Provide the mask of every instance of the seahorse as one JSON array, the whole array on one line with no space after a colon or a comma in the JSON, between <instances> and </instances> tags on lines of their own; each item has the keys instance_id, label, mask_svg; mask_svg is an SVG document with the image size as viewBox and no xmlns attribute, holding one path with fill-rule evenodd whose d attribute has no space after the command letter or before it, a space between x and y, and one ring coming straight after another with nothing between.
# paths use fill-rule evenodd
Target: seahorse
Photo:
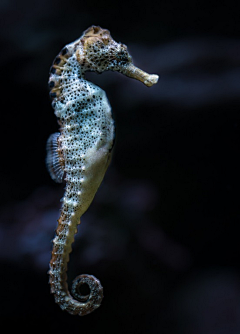
<instances>
[{"instance_id":1,"label":"seahorse","mask_svg":"<svg viewBox=\"0 0 240 334\"><path fill-rule=\"evenodd\" d=\"M111 108L105 93L102 89L85 79L85 72L90 71L101 73L108 70L120 72L129 77L137 79L149 87L158 82L158 75L150 75L133 65L132 58L124 44L115 42L111 36L109 31L98 26L90 26L79 39L65 46L54 60L50 71L49 86L52 105L60 127L60 132L52 134L47 141L47 153L46 162L48 170L53 180L60 183L66 181L65 193L63 198L58 225L53 243L52 255L49 267L49 281L56 303L60 305L61 309L65 310L71 314L83 316L90 313L100 306L103 296L103 289L99 280L94 276L84 274L76 277L72 284L71 295L68 289L67 278L67 267L74 237L81 217L90 205L110 163L115 134L115 128L111 112ZM82 292L84 284L88 286L89 293L85 294Z\"/></svg>"}]
</instances>

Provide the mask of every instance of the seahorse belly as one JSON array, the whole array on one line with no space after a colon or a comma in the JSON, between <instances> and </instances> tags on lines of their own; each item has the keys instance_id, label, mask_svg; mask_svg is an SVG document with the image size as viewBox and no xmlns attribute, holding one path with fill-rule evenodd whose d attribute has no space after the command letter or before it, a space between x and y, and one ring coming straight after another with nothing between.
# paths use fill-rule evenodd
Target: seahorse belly
<instances>
[{"instance_id":1,"label":"seahorse belly","mask_svg":"<svg viewBox=\"0 0 240 334\"><path fill-rule=\"evenodd\" d=\"M80 177L77 177L75 173L68 173L66 190L64 200L74 207L75 207L75 213L79 219L87 209L91 203L102 181L108 166L110 162L110 155L108 145L104 145L104 146L97 149L95 147L89 148L84 156L84 164L81 168L85 167L83 172L82 172Z\"/></svg>"}]
</instances>

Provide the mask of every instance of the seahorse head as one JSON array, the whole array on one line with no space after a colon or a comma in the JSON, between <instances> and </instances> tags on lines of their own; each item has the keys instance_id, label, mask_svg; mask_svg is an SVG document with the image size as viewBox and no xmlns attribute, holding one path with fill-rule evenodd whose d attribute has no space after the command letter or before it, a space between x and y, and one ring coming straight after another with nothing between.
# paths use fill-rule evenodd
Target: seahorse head
<instances>
[{"instance_id":1,"label":"seahorse head","mask_svg":"<svg viewBox=\"0 0 240 334\"><path fill-rule=\"evenodd\" d=\"M117 43L111 36L109 31L98 26L92 26L85 31L80 39L79 47L76 52L78 61L81 64L84 71L94 71L100 73L108 70L117 71L122 73L128 76L136 79L142 82L147 86L151 86L158 81L158 75L150 75L134 66L132 62L132 58L128 51L127 46L121 43Z\"/></svg>"},{"instance_id":2,"label":"seahorse head","mask_svg":"<svg viewBox=\"0 0 240 334\"><path fill-rule=\"evenodd\" d=\"M127 63L132 62L132 58L128 52L127 48L124 44L115 42L111 36L109 31L98 26L90 26L84 33L81 38L82 52L77 53L78 58L79 62L84 62L85 69L88 70L95 71L101 73L107 70L121 71L121 70Z\"/></svg>"}]
</instances>

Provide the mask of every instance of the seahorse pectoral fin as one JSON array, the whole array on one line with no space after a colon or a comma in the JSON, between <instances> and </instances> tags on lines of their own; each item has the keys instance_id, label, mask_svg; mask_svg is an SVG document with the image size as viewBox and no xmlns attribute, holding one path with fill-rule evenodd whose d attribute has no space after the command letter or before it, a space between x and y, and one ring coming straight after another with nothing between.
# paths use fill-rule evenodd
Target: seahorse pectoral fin
<instances>
[{"instance_id":1,"label":"seahorse pectoral fin","mask_svg":"<svg viewBox=\"0 0 240 334\"><path fill-rule=\"evenodd\" d=\"M54 133L48 139L46 148L47 152L46 161L46 165L51 177L55 182L59 183L63 182L64 170L64 159L61 153L61 150L58 139L60 135L60 133Z\"/></svg>"},{"instance_id":2,"label":"seahorse pectoral fin","mask_svg":"<svg viewBox=\"0 0 240 334\"><path fill-rule=\"evenodd\" d=\"M135 79L138 80L143 83L147 86L150 87L158 82L159 76L154 74L149 74L143 71L137 67L132 63L127 63L129 64L126 64L121 72L125 75L127 76Z\"/></svg>"}]
</instances>

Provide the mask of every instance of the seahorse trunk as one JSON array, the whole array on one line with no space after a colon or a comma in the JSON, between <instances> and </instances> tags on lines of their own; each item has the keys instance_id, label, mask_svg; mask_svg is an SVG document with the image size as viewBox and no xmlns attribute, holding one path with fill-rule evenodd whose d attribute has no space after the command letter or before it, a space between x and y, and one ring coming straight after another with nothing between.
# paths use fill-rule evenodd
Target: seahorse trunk
<instances>
[{"instance_id":1,"label":"seahorse trunk","mask_svg":"<svg viewBox=\"0 0 240 334\"><path fill-rule=\"evenodd\" d=\"M51 286L51 291L54 295L56 304L57 302L62 309L65 310L74 315L85 315L91 312L100 306L103 296L103 289L99 280L97 280L94 276L88 275L83 275L77 276L73 282L73 293L74 297L79 299L79 301L73 298L69 292L67 281L67 266L69 259L69 255L72 250L72 244L74 240L74 236L77 231L77 226L80 222L80 217L76 214L72 215L68 207L68 213L66 213L63 206L61 215L58 221L58 227L56 231L56 235L53 241L52 257L50 263L49 276L50 274L49 282ZM88 284L90 290L90 294L86 296L82 296L79 290L80 286L85 283Z\"/></svg>"}]
</instances>

